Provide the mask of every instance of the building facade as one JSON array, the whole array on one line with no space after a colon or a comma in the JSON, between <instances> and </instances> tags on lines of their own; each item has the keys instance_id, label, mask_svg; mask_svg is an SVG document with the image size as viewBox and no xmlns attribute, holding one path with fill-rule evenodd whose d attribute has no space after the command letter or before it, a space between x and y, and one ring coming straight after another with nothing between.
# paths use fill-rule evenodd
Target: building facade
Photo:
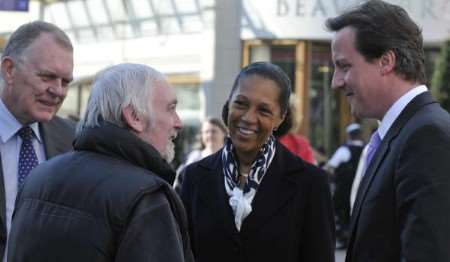
<instances>
[{"instance_id":1,"label":"building facade","mask_svg":"<svg viewBox=\"0 0 450 262\"><path fill-rule=\"evenodd\" d=\"M329 88L333 71L330 48L332 34L324 29L325 19L338 15L344 9L363 1L353 0L70 0L63 1L43 0L30 2L30 10L25 13L12 13L0 12L0 16L12 22L0 26L0 36L5 37L23 22L39 19L55 23L67 32L75 44L75 79L60 114L79 117L84 111L89 93L90 84L98 71L110 65L125 62L134 62L147 64L165 73L170 83L175 86L180 100L179 108L181 116L188 127L196 127L204 116L219 116L234 79L240 68L254 61L270 61L282 67L290 77L300 106L298 114L302 116L301 132L309 137L314 146L322 148L327 153L332 152L345 136L344 128L352 119L345 98ZM450 36L450 3L446 0L392 0L387 2L402 5L423 29L426 46L428 75L430 75L441 43Z\"/></svg>"}]
</instances>

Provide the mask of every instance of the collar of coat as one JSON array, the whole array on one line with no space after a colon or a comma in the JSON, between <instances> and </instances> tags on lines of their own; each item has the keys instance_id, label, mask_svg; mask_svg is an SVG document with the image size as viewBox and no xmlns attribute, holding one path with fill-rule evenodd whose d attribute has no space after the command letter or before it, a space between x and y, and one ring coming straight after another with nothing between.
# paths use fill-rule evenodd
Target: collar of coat
<instances>
[{"instance_id":1,"label":"collar of coat","mask_svg":"<svg viewBox=\"0 0 450 262\"><path fill-rule=\"evenodd\" d=\"M77 136L74 142L74 149L77 151L89 151L98 153L129 162L133 165L138 166L151 171L151 172L160 177L170 184L172 184L175 177L175 172L154 147L144 141L129 131L128 129L119 127L111 123L103 122L99 127L86 128Z\"/></svg>"},{"instance_id":2,"label":"collar of coat","mask_svg":"<svg viewBox=\"0 0 450 262\"><path fill-rule=\"evenodd\" d=\"M276 172L283 176L287 178L292 178L295 182L297 179L296 175L292 176L291 175L303 170L305 167L305 163L303 160L289 152L290 151L277 141L275 141L276 151L275 155L270 166L268 172ZM222 169L221 151L224 149L221 149L216 153L201 160L198 163L199 166L207 170L215 172ZM273 170L275 166L276 170Z\"/></svg>"}]
</instances>

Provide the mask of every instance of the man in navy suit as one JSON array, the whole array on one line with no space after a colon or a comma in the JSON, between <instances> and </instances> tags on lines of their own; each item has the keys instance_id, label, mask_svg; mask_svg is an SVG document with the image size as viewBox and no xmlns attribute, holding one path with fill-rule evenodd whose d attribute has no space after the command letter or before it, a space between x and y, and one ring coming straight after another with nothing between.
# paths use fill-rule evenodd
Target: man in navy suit
<instances>
[{"instance_id":1,"label":"man in navy suit","mask_svg":"<svg viewBox=\"0 0 450 262\"><path fill-rule=\"evenodd\" d=\"M381 121L378 129L370 143L369 155L351 218L350 237L346 261L351 262L377 261L382 262L419 261L450 262L450 115L436 103L425 85L424 53L421 30L401 7L378 0L370 0L334 18L327 20L327 28L335 33L332 43L332 53L335 70L331 87L342 90L347 97L354 115L365 118L374 118Z\"/></svg>"},{"instance_id":2,"label":"man in navy suit","mask_svg":"<svg viewBox=\"0 0 450 262\"><path fill-rule=\"evenodd\" d=\"M63 31L54 25L41 21L36 21L21 26L11 35L1 57L0 103L0 260L6 261L5 250L17 191L31 169L37 164L56 155L71 150L74 136L74 123L62 119L55 116L65 98L68 91L68 85L73 79L73 47L69 38ZM26 139L21 135L22 131L27 134Z\"/></svg>"}]
</instances>

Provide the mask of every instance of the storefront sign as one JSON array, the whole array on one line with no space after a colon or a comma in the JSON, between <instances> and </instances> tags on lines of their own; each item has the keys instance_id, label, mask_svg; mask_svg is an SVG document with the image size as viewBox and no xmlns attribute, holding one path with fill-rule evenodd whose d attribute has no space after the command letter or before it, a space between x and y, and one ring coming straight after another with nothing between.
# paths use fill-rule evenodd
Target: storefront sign
<instances>
[{"instance_id":1,"label":"storefront sign","mask_svg":"<svg viewBox=\"0 0 450 262\"><path fill-rule=\"evenodd\" d=\"M242 38L245 39L260 38L279 39L310 39L327 40L331 39L332 34L326 31L324 25L327 18L336 16L348 8L365 1L361 0L250 0L244 0L243 11ZM450 1L446 0L388 0L390 3L399 5L406 9L412 18L422 27L425 41L428 42L439 42L448 39L450 35Z\"/></svg>"}]
</instances>

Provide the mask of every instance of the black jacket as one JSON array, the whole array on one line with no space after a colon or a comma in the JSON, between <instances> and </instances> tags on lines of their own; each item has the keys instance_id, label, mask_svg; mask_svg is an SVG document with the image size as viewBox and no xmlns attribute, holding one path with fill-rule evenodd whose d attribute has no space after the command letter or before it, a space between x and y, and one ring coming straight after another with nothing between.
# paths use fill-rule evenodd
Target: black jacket
<instances>
[{"instance_id":1,"label":"black jacket","mask_svg":"<svg viewBox=\"0 0 450 262\"><path fill-rule=\"evenodd\" d=\"M436 103L428 91L415 97L403 110L387 132L372 159L362 179L352 213L350 242L347 251L346 262L368 262L372 261L395 262L450 262L450 118L449 114Z\"/></svg>"},{"instance_id":2,"label":"black jacket","mask_svg":"<svg viewBox=\"0 0 450 262\"><path fill-rule=\"evenodd\" d=\"M167 163L162 159L155 149L128 131L110 124L105 124L100 127L88 129L78 137L74 145L75 152L65 154L46 162L34 169L28 178L17 200L10 237L8 252L8 261L14 262L23 261L63 261L67 262L74 261L192 261L186 227L186 217L180 200L164 180L171 183L174 173Z\"/></svg>"},{"instance_id":3,"label":"black jacket","mask_svg":"<svg viewBox=\"0 0 450 262\"><path fill-rule=\"evenodd\" d=\"M193 251L195 258L197 262L245 262L270 262L274 261L293 262L334 262L334 221L330 193L325 173L316 167L306 163L291 153L281 144L277 143L277 150L273 160L266 174L259 187L252 204L253 210L243 222L240 233L236 230L232 209L228 203L229 199L224 186L224 176L222 170L221 151L200 161L190 165L185 170L185 179L182 186L181 196L187 211Z\"/></svg>"},{"instance_id":4,"label":"black jacket","mask_svg":"<svg viewBox=\"0 0 450 262\"><path fill-rule=\"evenodd\" d=\"M55 116L51 121L43 123L39 123L39 128L45 151L46 159L49 159L57 155L71 151L73 149L72 145L75 135L75 123L67 119L63 119L57 116ZM7 174L3 174L2 162L1 159L2 157L0 153L0 260L2 260L5 252L7 236L6 222L6 196L4 178Z\"/></svg>"}]
</instances>

